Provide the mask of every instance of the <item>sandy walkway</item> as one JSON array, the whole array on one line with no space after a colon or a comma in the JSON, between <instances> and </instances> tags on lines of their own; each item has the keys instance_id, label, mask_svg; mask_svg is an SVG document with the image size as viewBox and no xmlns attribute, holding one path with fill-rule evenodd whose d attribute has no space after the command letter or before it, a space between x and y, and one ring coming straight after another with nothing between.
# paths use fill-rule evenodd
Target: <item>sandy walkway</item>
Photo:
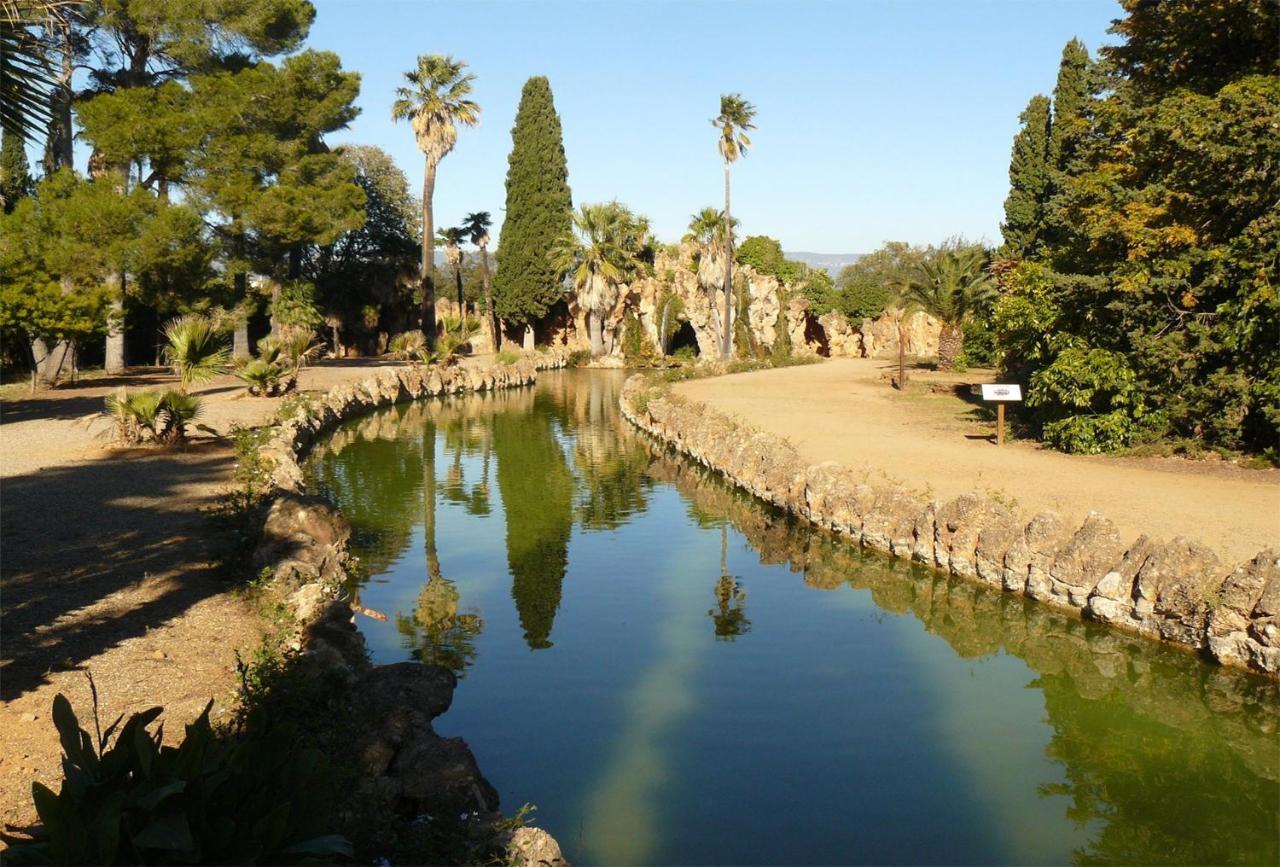
<instances>
[{"instance_id":1,"label":"sandy walkway","mask_svg":"<svg viewBox=\"0 0 1280 867\"><path fill-rule=\"evenodd\" d=\"M907 395L897 393L879 378L887 362L842 358L822 364L693 381L676 385L677 391L789 439L808 462L834 461L866 470L871 481L891 480L914 490L944 499L969 491L995 495L1027 515L1050 508L1078 521L1094 508L1115 522L1124 537L1132 539L1144 532L1164 539L1179 535L1200 540L1231 561L1248 559L1265 547L1280 544L1280 470L1250 470L1221 462L1176 459L1067 456L1029 443L1008 443L1000 450L985 438L994 428L971 404L950 394L929 394L926 375L918 375Z\"/></svg>"},{"instance_id":2,"label":"sandy walkway","mask_svg":"<svg viewBox=\"0 0 1280 867\"><path fill-rule=\"evenodd\" d=\"M0 822L30 821L30 782L35 779L57 788L60 751L48 712L54 696L65 692L87 725L90 705L86 671L94 675L105 721L158 704L166 707L166 731L173 737L214 697L218 714L234 694L236 650L250 654L261 642L263 623L250 605L228 588L210 566L210 526L204 513L231 484L234 459L228 442L198 435L185 450L115 450L94 436L103 398L121 384L140 388L173 383L164 372L146 369L115 380L99 380L0 402L0 700ZM239 381L227 376L198 390L208 395L202 423L219 432L261 423L273 414L279 399L247 398ZM301 388L316 391L368 373L374 362L325 363L303 371Z\"/></svg>"}]
</instances>

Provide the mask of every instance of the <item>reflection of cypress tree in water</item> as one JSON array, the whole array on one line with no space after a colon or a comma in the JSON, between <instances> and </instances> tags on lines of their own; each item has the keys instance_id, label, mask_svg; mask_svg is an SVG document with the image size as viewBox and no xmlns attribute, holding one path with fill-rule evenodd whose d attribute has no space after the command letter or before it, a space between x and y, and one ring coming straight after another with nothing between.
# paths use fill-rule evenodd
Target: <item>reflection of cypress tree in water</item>
<instances>
[{"instance_id":1,"label":"reflection of cypress tree in water","mask_svg":"<svg viewBox=\"0 0 1280 867\"><path fill-rule=\"evenodd\" d=\"M573 520L573 479L561 447L554 434L552 414L554 407L539 394L531 412L500 414L493 418L494 451L498 460L497 481L506 517L506 542L509 567L513 581L512 592L527 644L533 649L550 647L553 621L560 602L562 581L567 567L567 551Z\"/></svg>"},{"instance_id":2,"label":"reflection of cypress tree in water","mask_svg":"<svg viewBox=\"0 0 1280 867\"><path fill-rule=\"evenodd\" d=\"M413 648L413 657L425 663L439 665L450 669L461 678L476 656L475 640L483 630L483 620L477 612L459 612L459 593L454 583L440 576L433 576L424 584L412 615L396 614L397 628L404 638L404 646Z\"/></svg>"},{"instance_id":3,"label":"reflection of cypress tree in water","mask_svg":"<svg viewBox=\"0 0 1280 867\"><path fill-rule=\"evenodd\" d=\"M715 588L717 607L708 611L708 615L713 619L715 637L719 640L732 641L751 630L751 623L744 611L746 593L735 578L728 573L727 554L727 522L721 521L721 573Z\"/></svg>"},{"instance_id":4,"label":"reflection of cypress tree in water","mask_svg":"<svg viewBox=\"0 0 1280 867\"><path fill-rule=\"evenodd\" d=\"M766 562L787 563L811 586L828 590L847 585L869 591L879 609L915 617L963 658L983 658L1002 651L1019 658L1037 675L1028 686L1042 691L1051 738L1046 754L1062 766L1067 783L1042 787L1041 795L1069 797L1068 819L1098 829L1090 843L1075 855L1076 863L1280 863L1280 698L1267 680L1202 663L1189 654L1080 620L1036 603L864 551L827 533L809 530L742 497L711 474L671 460L655 449L650 474L675 484L697 516L725 516Z\"/></svg>"}]
</instances>

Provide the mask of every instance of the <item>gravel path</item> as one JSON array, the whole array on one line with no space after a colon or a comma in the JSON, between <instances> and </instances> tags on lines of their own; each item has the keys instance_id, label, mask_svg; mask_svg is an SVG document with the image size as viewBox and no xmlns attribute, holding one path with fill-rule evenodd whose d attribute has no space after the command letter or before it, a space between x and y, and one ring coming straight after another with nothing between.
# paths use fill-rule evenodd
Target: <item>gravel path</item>
<instances>
[{"instance_id":1,"label":"gravel path","mask_svg":"<svg viewBox=\"0 0 1280 867\"><path fill-rule=\"evenodd\" d=\"M235 460L228 440L197 433L184 449L113 449L104 437L103 399L122 383L133 389L173 385L173 378L161 370L148 369L0 402L0 727L0 821L20 824L34 819L29 792L32 779L58 788L60 750L48 712L58 692L66 693L86 726L91 718L87 671L96 681L104 722L157 704L165 707L166 730L172 738L214 698L215 715L225 713L234 693L237 651L248 655L262 642L263 622L251 606L229 588L210 567L210 526L204 513L230 485ZM248 397L239 381L227 376L196 390L207 397L200 423L222 434L269 420L280 400ZM314 392L368 374L378 361L325 362L303 371L300 388Z\"/></svg>"},{"instance_id":2,"label":"gravel path","mask_svg":"<svg viewBox=\"0 0 1280 867\"><path fill-rule=\"evenodd\" d=\"M989 439L994 425L954 393L933 393L927 386L944 383L941 375L916 373L912 390L900 395L881 378L893 364L870 359L837 359L826 363L686 382L676 386L676 391L790 440L808 462L832 461L864 470L872 481L896 483L943 500L971 491L998 497L1028 515L1050 508L1079 523L1092 508L1114 521L1126 541L1145 533L1165 540L1180 535L1205 543L1232 563L1251 558L1264 548L1280 543L1280 469L1249 469L1221 461L1064 455L1028 442L1009 442L997 449ZM992 381L973 372L950 376L950 380Z\"/></svg>"}]
</instances>

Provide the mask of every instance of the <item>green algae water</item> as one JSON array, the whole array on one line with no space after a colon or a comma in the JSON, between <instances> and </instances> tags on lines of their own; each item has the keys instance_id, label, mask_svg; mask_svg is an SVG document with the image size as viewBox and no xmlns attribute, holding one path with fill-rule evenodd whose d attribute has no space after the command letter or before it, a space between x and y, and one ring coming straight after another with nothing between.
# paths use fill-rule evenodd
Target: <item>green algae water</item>
<instances>
[{"instance_id":1,"label":"green algae water","mask_svg":"<svg viewBox=\"0 0 1280 867\"><path fill-rule=\"evenodd\" d=\"M353 591L361 605L388 614L386 623L362 617L359 624L377 663L416 659L451 667L461 678L452 709L435 722L439 733L464 736L509 812L530 801L575 864L996 864L1091 863L1277 864L1280 854L1280 699L1266 680L1205 664L1188 653L1098 627L1035 603L869 553L762 506L630 429L617 411L620 371L546 373L535 388L398 406L346 424L316 451L308 466L311 482L351 518L363 578Z\"/></svg>"}]
</instances>

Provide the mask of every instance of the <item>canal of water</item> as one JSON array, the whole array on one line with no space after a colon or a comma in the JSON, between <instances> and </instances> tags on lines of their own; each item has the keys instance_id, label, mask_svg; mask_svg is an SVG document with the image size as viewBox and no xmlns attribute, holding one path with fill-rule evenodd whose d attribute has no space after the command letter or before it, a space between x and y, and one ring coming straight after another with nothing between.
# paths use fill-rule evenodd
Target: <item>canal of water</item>
<instances>
[{"instance_id":1,"label":"canal of water","mask_svg":"<svg viewBox=\"0 0 1280 867\"><path fill-rule=\"evenodd\" d=\"M465 737L509 814L526 801L536 804L535 823L553 832L574 864L789 864L1280 863L1280 703L1273 682L1206 664L1185 652L1105 629L1035 603L869 553L765 507L632 430L617 412L622 371L544 373L537 387L400 405L350 422L315 450L307 468L311 482L350 517L363 576L353 590L362 605L388 614L387 622L359 619L375 662L417 659L451 667L461 678L452 709L436 721L437 732Z\"/></svg>"}]
</instances>

